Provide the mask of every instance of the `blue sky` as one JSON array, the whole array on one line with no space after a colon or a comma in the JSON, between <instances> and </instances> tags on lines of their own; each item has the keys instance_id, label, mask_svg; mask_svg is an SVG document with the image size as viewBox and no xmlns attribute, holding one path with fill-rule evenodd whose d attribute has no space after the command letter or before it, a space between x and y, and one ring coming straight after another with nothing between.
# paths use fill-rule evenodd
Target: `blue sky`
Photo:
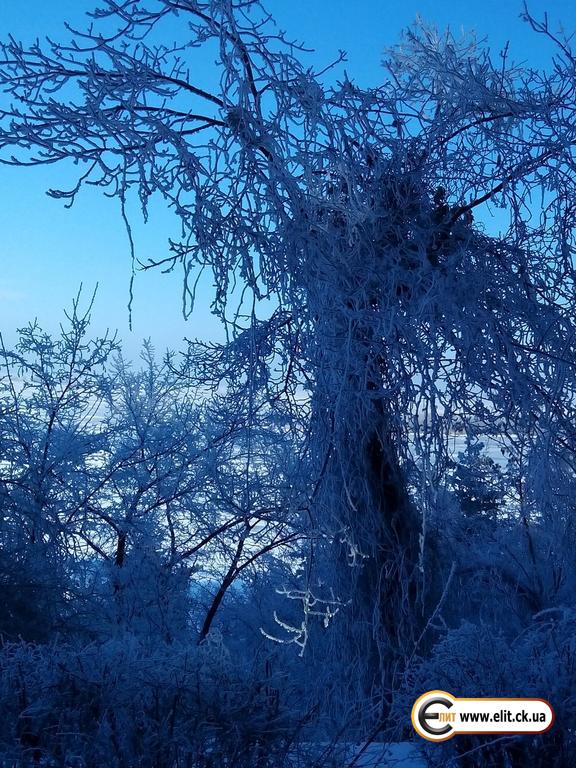
<instances>
[{"instance_id":1,"label":"blue sky","mask_svg":"<svg viewBox=\"0 0 576 768\"><path fill-rule=\"evenodd\" d=\"M15 329L36 317L49 331L57 328L64 307L69 306L82 281L87 294L99 283L98 299L93 314L95 331L117 328L129 357L135 356L143 338L150 337L160 351L167 346L178 348L183 337L219 338L222 334L209 310L210 284L205 285L195 315L185 323L181 314L181 274L162 275L157 271L136 276L132 332L128 328L128 289L131 269L127 240L117 203L92 190L80 196L71 211L45 195L46 188L68 185L67 170L55 166L31 169L0 168L0 224L3 269L0 275L0 328L9 344L15 339ZM401 31L419 15L441 28L476 30L480 37L486 37L495 54L510 40L512 57L538 65L546 62L550 49L545 40L535 37L519 19L522 3L509 0L484 0L480 3L439 0L405 0L401 3L382 0L270 0L266 5L289 36L301 40L315 49L315 59L323 64L332 59L340 48L348 51L347 72L362 85L380 84L384 75L381 65L383 50L397 41ZM97 0L0 0L0 39L10 34L25 41L44 36L61 37L64 19L82 26L83 13L97 4ZM137 255L143 259L165 255L167 236L179 232L171 216L160 207L153 209L149 225L136 229ZM567 30L576 29L576 5L568 0L556 0L547 8L554 27L561 21ZM541 16L548 5L541 0L529 4L534 15Z\"/></svg>"}]
</instances>

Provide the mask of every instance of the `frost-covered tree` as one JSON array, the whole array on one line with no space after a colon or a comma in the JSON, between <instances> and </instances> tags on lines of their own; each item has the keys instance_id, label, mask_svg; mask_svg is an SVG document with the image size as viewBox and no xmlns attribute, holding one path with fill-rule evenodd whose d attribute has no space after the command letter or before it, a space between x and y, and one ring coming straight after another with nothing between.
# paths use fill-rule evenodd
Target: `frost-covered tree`
<instances>
[{"instance_id":1,"label":"frost-covered tree","mask_svg":"<svg viewBox=\"0 0 576 768\"><path fill-rule=\"evenodd\" d=\"M14 766L57 762L87 766L139 764L159 768L183 761L200 766L269 764L282 765L300 714L289 709L285 699L298 700L292 684L278 686L287 669L272 668L272 654L260 630L262 592L270 606L280 600L262 574L273 565L289 579L302 533L290 488L299 463L292 430L259 394L252 399L244 381L212 383L218 393L203 385L206 367L217 369L217 361L201 348L187 357L182 371L170 354L159 363L150 344L145 344L140 365L126 363L112 338L88 340L90 308L83 314L78 299L55 337L33 324L21 330L15 348L0 348L0 497L0 708L4 714L0 731L0 754Z\"/></svg>"},{"instance_id":2,"label":"frost-covered tree","mask_svg":"<svg viewBox=\"0 0 576 768\"><path fill-rule=\"evenodd\" d=\"M200 384L202 377L187 358L185 375L175 367L174 357L158 362L149 343L144 346L140 369L125 362L112 338L88 340L90 309L81 314L77 300L56 338L34 324L21 330L15 349L0 349L0 444L2 448L0 540L1 636L13 640L46 641L55 633L102 638L129 633L166 642L186 636L190 642L201 642L218 623L219 613L232 585L257 576L260 557L289 551L302 536L296 512L289 512L290 460L295 441L273 411L255 405L250 418L242 387L214 394Z\"/></svg>"},{"instance_id":3,"label":"frost-covered tree","mask_svg":"<svg viewBox=\"0 0 576 768\"><path fill-rule=\"evenodd\" d=\"M333 86L306 64L306 53L279 33L258 2L159 0L137 3L106 0L87 31L70 32L70 42L24 47L12 39L1 48L0 79L6 96L0 122L1 159L11 164L74 163L82 168L72 189L50 191L70 204L86 183L118 197L130 233L126 203L137 194L145 218L151 196L162 197L180 219L182 231L156 266L184 270L184 313L192 311L197 276L211 269L215 286L214 307L236 339L225 354L248 362L246 393L265 392L270 402L287 403L288 412L309 408L309 433L301 448L310 460L296 491L298 505L326 544L311 553L305 589L319 599L328 599L326 561L339 564L331 585L345 603L349 599L353 641L365 666L358 678L363 695L374 696L363 712L378 715L395 677L424 646L429 619L445 586L435 582L428 523L447 464L447 435L456 423L480 434L507 434L513 452L529 432L534 450L547 449L524 489L526 526L550 508L540 486L550 456L569 478L572 466L562 462L573 450L574 320L574 152L575 60L569 42L526 14L533 29L556 42L554 65L542 72L514 65L505 54L497 61L470 37L459 39L417 26L387 56L387 73L380 88L360 89L347 77ZM504 218L497 236L475 221L494 208ZM216 63L203 82L195 76L195 62L203 55Z\"/></svg>"},{"instance_id":4,"label":"frost-covered tree","mask_svg":"<svg viewBox=\"0 0 576 768\"><path fill-rule=\"evenodd\" d=\"M0 520L1 551L0 582L2 592L0 633L9 639L47 640L52 632L62 630L69 613L78 573L74 572L73 563L86 538L77 516L79 499L88 494L85 471L102 446L102 435L94 426L94 419L102 403L101 380L105 366L116 346L113 338L105 337L92 341L86 338L90 308L82 313L76 300L59 337L53 338L34 323L20 330L18 342L13 349L0 347L0 442L2 453L0 484L2 512Z\"/></svg>"}]
</instances>

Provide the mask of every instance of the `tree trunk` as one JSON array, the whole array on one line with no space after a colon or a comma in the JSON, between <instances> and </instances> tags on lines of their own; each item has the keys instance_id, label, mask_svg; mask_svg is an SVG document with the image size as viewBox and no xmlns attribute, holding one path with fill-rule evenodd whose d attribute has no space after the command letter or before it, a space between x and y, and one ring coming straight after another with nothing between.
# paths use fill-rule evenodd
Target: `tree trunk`
<instances>
[{"instance_id":1,"label":"tree trunk","mask_svg":"<svg viewBox=\"0 0 576 768\"><path fill-rule=\"evenodd\" d=\"M395 689L421 628L419 552L420 518L409 497L405 475L398 456L390 398L386 394L391 382L384 381L383 366L380 353L375 353L369 330L357 328L351 332L348 324L346 337L339 338L333 323L330 342L318 345L322 351L322 363L319 368L315 398L315 424L324 452L330 452L318 498L320 518L334 536L336 553L327 557L337 564L335 579L339 598L351 602L345 610L345 620L336 621L334 650L344 668L358 670L352 685L363 699L361 716L382 717L390 707L387 692ZM344 349L348 352L349 367L339 378L334 375L343 361Z\"/></svg>"}]
</instances>

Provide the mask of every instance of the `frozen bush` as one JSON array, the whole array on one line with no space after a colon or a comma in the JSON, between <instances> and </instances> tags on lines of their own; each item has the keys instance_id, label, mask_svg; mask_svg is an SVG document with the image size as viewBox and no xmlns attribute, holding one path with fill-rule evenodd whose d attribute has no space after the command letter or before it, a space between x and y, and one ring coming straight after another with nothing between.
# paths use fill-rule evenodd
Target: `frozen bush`
<instances>
[{"instance_id":1,"label":"frozen bush","mask_svg":"<svg viewBox=\"0 0 576 768\"><path fill-rule=\"evenodd\" d=\"M25 643L4 645L0 655L0 754L18 767L42 760L43 765L109 768L172 768L183 765L192 768L282 765L291 732L290 720L281 709L277 693L268 686L264 672L245 671L228 652L219 637L210 635L201 646L158 644L151 649L131 635L116 640L80 647L71 645L37 646Z\"/></svg>"}]
</instances>

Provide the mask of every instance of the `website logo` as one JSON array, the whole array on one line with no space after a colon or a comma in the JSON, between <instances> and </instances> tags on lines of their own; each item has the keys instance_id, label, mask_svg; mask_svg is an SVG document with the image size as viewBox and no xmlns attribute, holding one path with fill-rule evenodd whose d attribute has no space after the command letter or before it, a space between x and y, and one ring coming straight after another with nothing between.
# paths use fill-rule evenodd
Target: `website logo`
<instances>
[{"instance_id":1,"label":"website logo","mask_svg":"<svg viewBox=\"0 0 576 768\"><path fill-rule=\"evenodd\" d=\"M460 733L473 734L499 734L543 733L552 726L555 716L552 706L546 700L538 698L458 698L444 691L434 690L424 694L417 699L412 710L412 719L413 727L420 736L431 741L445 741Z\"/></svg>"}]
</instances>

